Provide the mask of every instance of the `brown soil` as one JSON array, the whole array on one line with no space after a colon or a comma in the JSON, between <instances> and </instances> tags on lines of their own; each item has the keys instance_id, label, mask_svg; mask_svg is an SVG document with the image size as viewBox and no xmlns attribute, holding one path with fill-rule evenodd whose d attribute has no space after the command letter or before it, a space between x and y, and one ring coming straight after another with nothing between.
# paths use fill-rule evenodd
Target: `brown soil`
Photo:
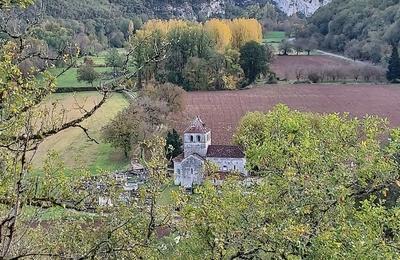
<instances>
[{"instance_id":1,"label":"brown soil","mask_svg":"<svg viewBox=\"0 0 400 260\"><path fill-rule=\"evenodd\" d=\"M176 123L176 127L181 133L195 115L199 115L203 120L212 130L212 140L213 144L226 144L230 143L240 118L250 111L268 111L277 104L281 103L286 104L290 107L301 111L305 111L325 113L330 112L348 112L353 116L362 117L366 114L382 116L389 119L392 127L400 126L400 86L364 84L324 84L302 85L272 85L245 90L235 91L203 92L191 92L186 94L186 107L183 115L179 115L179 122Z\"/></svg>"}]
</instances>

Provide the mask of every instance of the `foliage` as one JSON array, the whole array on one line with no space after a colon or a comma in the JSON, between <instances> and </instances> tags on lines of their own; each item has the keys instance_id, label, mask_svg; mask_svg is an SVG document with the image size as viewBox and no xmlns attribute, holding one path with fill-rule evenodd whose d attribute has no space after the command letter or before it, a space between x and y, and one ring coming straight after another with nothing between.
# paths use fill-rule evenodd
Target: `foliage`
<instances>
[{"instance_id":1,"label":"foliage","mask_svg":"<svg viewBox=\"0 0 400 260\"><path fill-rule=\"evenodd\" d=\"M222 51L230 45L232 41L232 32L228 24L223 21L216 19L212 19L207 21L206 21L204 25L205 30L210 33L213 37L215 42L216 42L216 46L217 50Z\"/></svg>"},{"instance_id":2,"label":"foliage","mask_svg":"<svg viewBox=\"0 0 400 260\"><path fill-rule=\"evenodd\" d=\"M33 0L2 0L0 3L0 9L5 9L9 8L14 5L17 5L23 8L25 8L33 3Z\"/></svg>"},{"instance_id":3,"label":"foliage","mask_svg":"<svg viewBox=\"0 0 400 260\"><path fill-rule=\"evenodd\" d=\"M400 60L398 52L398 49L397 45L393 45L392 48L392 54L389 61L388 69L386 77L387 77L387 80L391 82L400 80Z\"/></svg>"},{"instance_id":4,"label":"foliage","mask_svg":"<svg viewBox=\"0 0 400 260\"><path fill-rule=\"evenodd\" d=\"M198 191L197 202L184 207L184 217L182 230L188 230L189 236L182 241L187 253L196 252L204 258L220 257L227 258L257 257L264 258L325 258L328 249L331 256L344 256L354 258L383 255L392 258L398 257L397 247L400 242L397 235L399 223L397 217L398 207L390 208L385 206L386 189L398 179L398 163L393 156L397 153L398 141L398 130L393 131L391 141L388 145L382 147L381 136L387 127L385 121L374 117L368 117L362 120L336 114L322 115L302 113L280 105L269 113L250 113L241 120L235 140L244 147L249 169L263 177L251 186L246 186L235 180L227 181L220 190L208 183ZM346 246L353 243L359 246Z\"/></svg>"},{"instance_id":5,"label":"foliage","mask_svg":"<svg viewBox=\"0 0 400 260\"><path fill-rule=\"evenodd\" d=\"M294 47L297 53L297 56L300 51L306 51L308 56L309 54L310 56L310 52L318 47L318 43L315 39L311 38L312 39L300 38L296 38L293 43L293 47ZM281 48L281 49L283 52L285 48ZM286 52L288 51L287 49Z\"/></svg>"},{"instance_id":6,"label":"foliage","mask_svg":"<svg viewBox=\"0 0 400 260\"><path fill-rule=\"evenodd\" d=\"M322 7L309 19L309 23L305 31L300 32L296 37L315 38L320 43L320 47L332 50L338 52L343 52L347 49L352 49L356 47L361 54L359 58L370 60L376 63L382 62L385 63L385 58L390 55L390 45L394 43L398 44L399 40L399 11L400 5L398 1L354 0L347 1L343 0L336 0L327 5ZM347 45L352 41L352 45ZM375 49L370 47L375 45Z\"/></svg>"},{"instance_id":7,"label":"foliage","mask_svg":"<svg viewBox=\"0 0 400 260\"><path fill-rule=\"evenodd\" d=\"M113 73L116 74L120 68L121 69L124 65L124 59L123 55L120 54L117 49L111 49L107 54L105 60L106 58L106 65L113 68Z\"/></svg>"},{"instance_id":8,"label":"foliage","mask_svg":"<svg viewBox=\"0 0 400 260\"><path fill-rule=\"evenodd\" d=\"M168 84L153 87L148 86L143 89L139 95L138 99L127 108L122 111L102 129L103 139L114 147L118 148L122 148L126 157L142 157L143 153L143 148L141 145L143 141L150 139L155 136L163 136L168 129L170 121L169 116L173 113L181 111L183 90L177 87Z\"/></svg>"},{"instance_id":9,"label":"foliage","mask_svg":"<svg viewBox=\"0 0 400 260\"><path fill-rule=\"evenodd\" d=\"M283 39L279 45L279 49L282 53L282 55L287 55L292 52L293 48L293 47L292 43L285 39L284 40Z\"/></svg>"},{"instance_id":10,"label":"foliage","mask_svg":"<svg viewBox=\"0 0 400 260\"><path fill-rule=\"evenodd\" d=\"M208 64L206 60L204 59L199 58L195 57L191 57L188 61L185 66L183 73L183 77L185 80L186 89L189 90L206 90L208 87L209 83Z\"/></svg>"},{"instance_id":11,"label":"foliage","mask_svg":"<svg viewBox=\"0 0 400 260\"><path fill-rule=\"evenodd\" d=\"M268 68L268 64L269 60L267 54L267 49L262 45L256 42L252 41L245 44L240 50L240 64L243 70L246 77L250 83L254 82L257 77L261 74L267 73Z\"/></svg>"},{"instance_id":12,"label":"foliage","mask_svg":"<svg viewBox=\"0 0 400 260\"><path fill-rule=\"evenodd\" d=\"M231 21L228 24L231 29L232 33L232 47L236 49L240 49L244 44L250 41L254 41L259 42L262 40L262 28L260 24L257 20L253 19L245 19L239 18Z\"/></svg>"},{"instance_id":13,"label":"foliage","mask_svg":"<svg viewBox=\"0 0 400 260\"><path fill-rule=\"evenodd\" d=\"M138 70L136 78L136 83L138 88L142 88L142 82L144 78L150 78L154 73L152 68L156 68L161 60L165 58L165 46L168 44L162 34L158 31L146 31L142 30L137 32L130 42L129 52L132 53L132 57L130 61ZM152 56L159 58L151 63L147 63L146 60L150 57L154 57Z\"/></svg>"},{"instance_id":14,"label":"foliage","mask_svg":"<svg viewBox=\"0 0 400 260\"><path fill-rule=\"evenodd\" d=\"M123 149L126 158L133 157L130 153L133 148L137 148L137 146L140 142L144 140L149 133L149 127L151 127L147 125L147 117L146 113L142 107L135 105L131 104L130 106L122 111L102 129L103 137L104 141L111 144L114 147ZM135 153L136 156L136 150Z\"/></svg>"},{"instance_id":15,"label":"foliage","mask_svg":"<svg viewBox=\"0 0 400 260\"><path fill-rule=\"evenodd\" d=\"M100 76L91 63L86 62L78 68L77 73L77 80L80 81L85 81L92 85L93 88L93 82L97 80Z\"/></svg>"},{"instance_id":16,"label":"foliage","mask_svg":"<svg viewBox=\"0 0 400 260\"><path fill-rule=\"evenodd\" d=\"M167 135L166 140L166 144L167 158L171 159L176 157L182 153L183 151L182 147L183 145L182 139L181 138L177 131L174 128L173 130L168 132Z\"/></svg>"},{"instance_id":17,"label":"foliage","mask_svg":"<svg viewBox=\"0 0 400 260\"><path fill-rule=\"evenodd\" d=\"M161 101L166 103L168 107L168 111L171 113L178 113L183 110L184 102L184 95L185 91L181 88L177 86L170 83L164 83L166 84L149 85L145 86L140 94L140 98L149 98L155 101Z\"/></svg>"},{"instance_id":18,"label":"foliage","mask_svg":"<svg viewBox=\"0 0 400 260\"><path fill-rule=\"evenodd\" d=\"M153 193L160 194L166 185L165 143L163 138L147 140L143 145L143 149L148 151L143 158L152 178L151 187L141 193L140 202L128 210L135 211L132 215L128 215L126 204L118 200L124 196L123 191L113 175L103 174L96 176L85 170L68 171L57 153L50 152L42 167L42 171L35 171L32 166L39 147L44 142L62 132L79 128L91 142L98 143L90 134L85 121L93 115L105 104L111 93L121 82L116 80L101 87L101 96L90 106L85 106L76 101L78 116L70 118L64 109L60 110L56 101L45 107L41 107L55 90L55 77L45 70L48 66L40 68L33 66L24 72L20 68L23 63L33 57L46 65L63 63L69 66L56 75L61 75L73 64L76 57L72 55L71 49L63 49L53 53L42 53L30 44L32 34L38 26L36 18L32 20L24 16L17 22L18 26L10 26L8 22L20 14L20 9L4 10L5 6L1 5L1 15L3 20L5 11L8 24L1 24L1 31L9 37L3 37L0 47L0 128L0 165L1 169L0 202L0 259L41 258L104 258L109 250L109 245L122 240L124 234L132 234L129 241L124 240L123 245L130 247L138 242L145 245L141 249L150 247L151 241L155 237L155 230L164 224L166 214L160 214ZM137 220L137 212L143 213L140 223L149 231L138 235L142 237L133 243L133 232L119 232L122 227L138 225L138 222L128 223L126 219ZM101 198L119 205L119 213L113 217L98 204ZM72 211L57 220L44 221L40 217L48 210ZM28 9L31 15L37 15L37 8ZM28 1L6 1L12 5ZM84 66L93 66L92 62L87 59ZM128 258L134 258L134 253L130 250L130 254ZM146 103L145 109L152 109ZM121 235L114 240L114 235ZM153 201L148 205L149 198ZM109 240L104 244L104 238ZM83 156L83 151L78 155Z\"/></svg>"},{"instance_id":19,"label":"foliage","mask_svg":"<svg viewBox=\"0 0 400 260\"><path fill-rule=\"evenodd\" d=\"M335 65L321 65L309 66L306 68L300 65L289 68L286 71L286 76L294 77L295 76L298 81L307 79L314 83L321 82L344 82L353 81L357 82L361 81L366 82L386 82L386 70L378 66L371 65L355 64L343 64L339 66Z\"/></svg>"},{"instance_id":20,"label":"foliage","mask_svg":"<svg viewBox=\"0 0 400 260\"><path fill-rule=\"evenodd\" d=\"M238 87L243 73L240 68L238 59L234 54L238 46L252 40L261 41L261 25L253 19L218 20L214 19L203 24L180 20L151 20L144 24L142 30L139 30L131 40L130 45L132 52L132 63L141 69L137 79L137 85L142 88L142 81L146 78L146 83L154 79L161 82L170 82L182 86L187 90L228 89L234 89ZM159 49L161 45L168 46L168 50L164 53L160 54L157 62L150 64L143 64L142 58Z\"/></svg>"}]
</instances>

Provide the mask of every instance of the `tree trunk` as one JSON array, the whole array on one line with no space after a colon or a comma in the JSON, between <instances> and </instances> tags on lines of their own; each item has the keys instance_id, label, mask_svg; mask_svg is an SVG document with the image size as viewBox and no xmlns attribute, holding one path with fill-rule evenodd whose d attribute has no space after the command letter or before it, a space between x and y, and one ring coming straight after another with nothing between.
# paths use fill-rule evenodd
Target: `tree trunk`
<instances>
[{"instance_id":1,"label":"tree trunk","mask_svg":"<svg viewBox=\"0 0 400 260\"><path fill-rule=\"evenodd\" d=\"M124 154L125 158L129 159L128 158L128 148L126 147L124 147Z\"/></svg>"}]
</instances>

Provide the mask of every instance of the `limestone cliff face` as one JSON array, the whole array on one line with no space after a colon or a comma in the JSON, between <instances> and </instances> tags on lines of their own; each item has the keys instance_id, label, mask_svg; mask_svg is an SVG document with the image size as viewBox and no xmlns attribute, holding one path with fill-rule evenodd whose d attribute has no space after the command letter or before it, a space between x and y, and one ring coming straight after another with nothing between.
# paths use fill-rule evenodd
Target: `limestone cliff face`
<instances>
[{"instance_id":1,"label":"limestone cliff face","mask_svg":"<svg viewBox=\"0 0 400 260\"><path fill-rule=\"evenodd\" d=\"M307 16L311 16L314 12L322 6L332 1L333 0L273 0L273 1L277 6L278 8L284 12L289 16L298 12L303 14Z\"/></svg>"},{"instance_id":2,"label":"limestone cliff face","mask_svg":"<svg viewBox=\"0 0 400 260\"><path fill-rule=\"evenodd\" d=\"M320 7L332 1L333 0L195 0L197 1L189 0L184 0L182 1L162 1L159 5L154 8L155 14L164 14L165 16L195 20L199 18L206 18L214 16L224 17L226 8L228 4L243 7L255 4L262 4L271 3L276 5L278 9L289 15L292 15L298 12L307 16L311 15Z\"/></svg>"},{"instance_id":3,"label":"limestone cliff face","mask_svg":"<svg viewBox=\"0 0 400 260\"><path fill-rule=\"evenodd\" d=\"M159 17L164 18L171 18L171 17L187 19L192 20L196 20L200 18L207 18L216 16L219 17L224 17L225 13L226 4L227 0L202 0L192 1L190 0L178 1L165 1L153 6L149 6L149 9L153 9L154 14Z\"/></svg>"}]
</instances>

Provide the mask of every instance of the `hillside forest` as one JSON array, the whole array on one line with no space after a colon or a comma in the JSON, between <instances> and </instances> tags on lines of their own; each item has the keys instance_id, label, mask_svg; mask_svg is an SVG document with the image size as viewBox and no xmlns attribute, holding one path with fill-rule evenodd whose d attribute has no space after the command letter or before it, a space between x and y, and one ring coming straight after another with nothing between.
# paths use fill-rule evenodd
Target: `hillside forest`
<instances>
[{"instance_id":1,"label":"hillside forest","mask_svg":"<svg viewBox=\"0 0 400 260\"><path fill-rule=\"evenodd\" d=\"M380 63L387 64L392 49L391 45L395 44L397 47L400 37L400 3L396 0L378 1L380 0L337 0L319 9L309 20L305 29L299 32L298 37L310 37L314 38L321 48L340 53L344 53L349 57L356 59L368 60L374 63Z\"/></svg>"}]
</instances>

